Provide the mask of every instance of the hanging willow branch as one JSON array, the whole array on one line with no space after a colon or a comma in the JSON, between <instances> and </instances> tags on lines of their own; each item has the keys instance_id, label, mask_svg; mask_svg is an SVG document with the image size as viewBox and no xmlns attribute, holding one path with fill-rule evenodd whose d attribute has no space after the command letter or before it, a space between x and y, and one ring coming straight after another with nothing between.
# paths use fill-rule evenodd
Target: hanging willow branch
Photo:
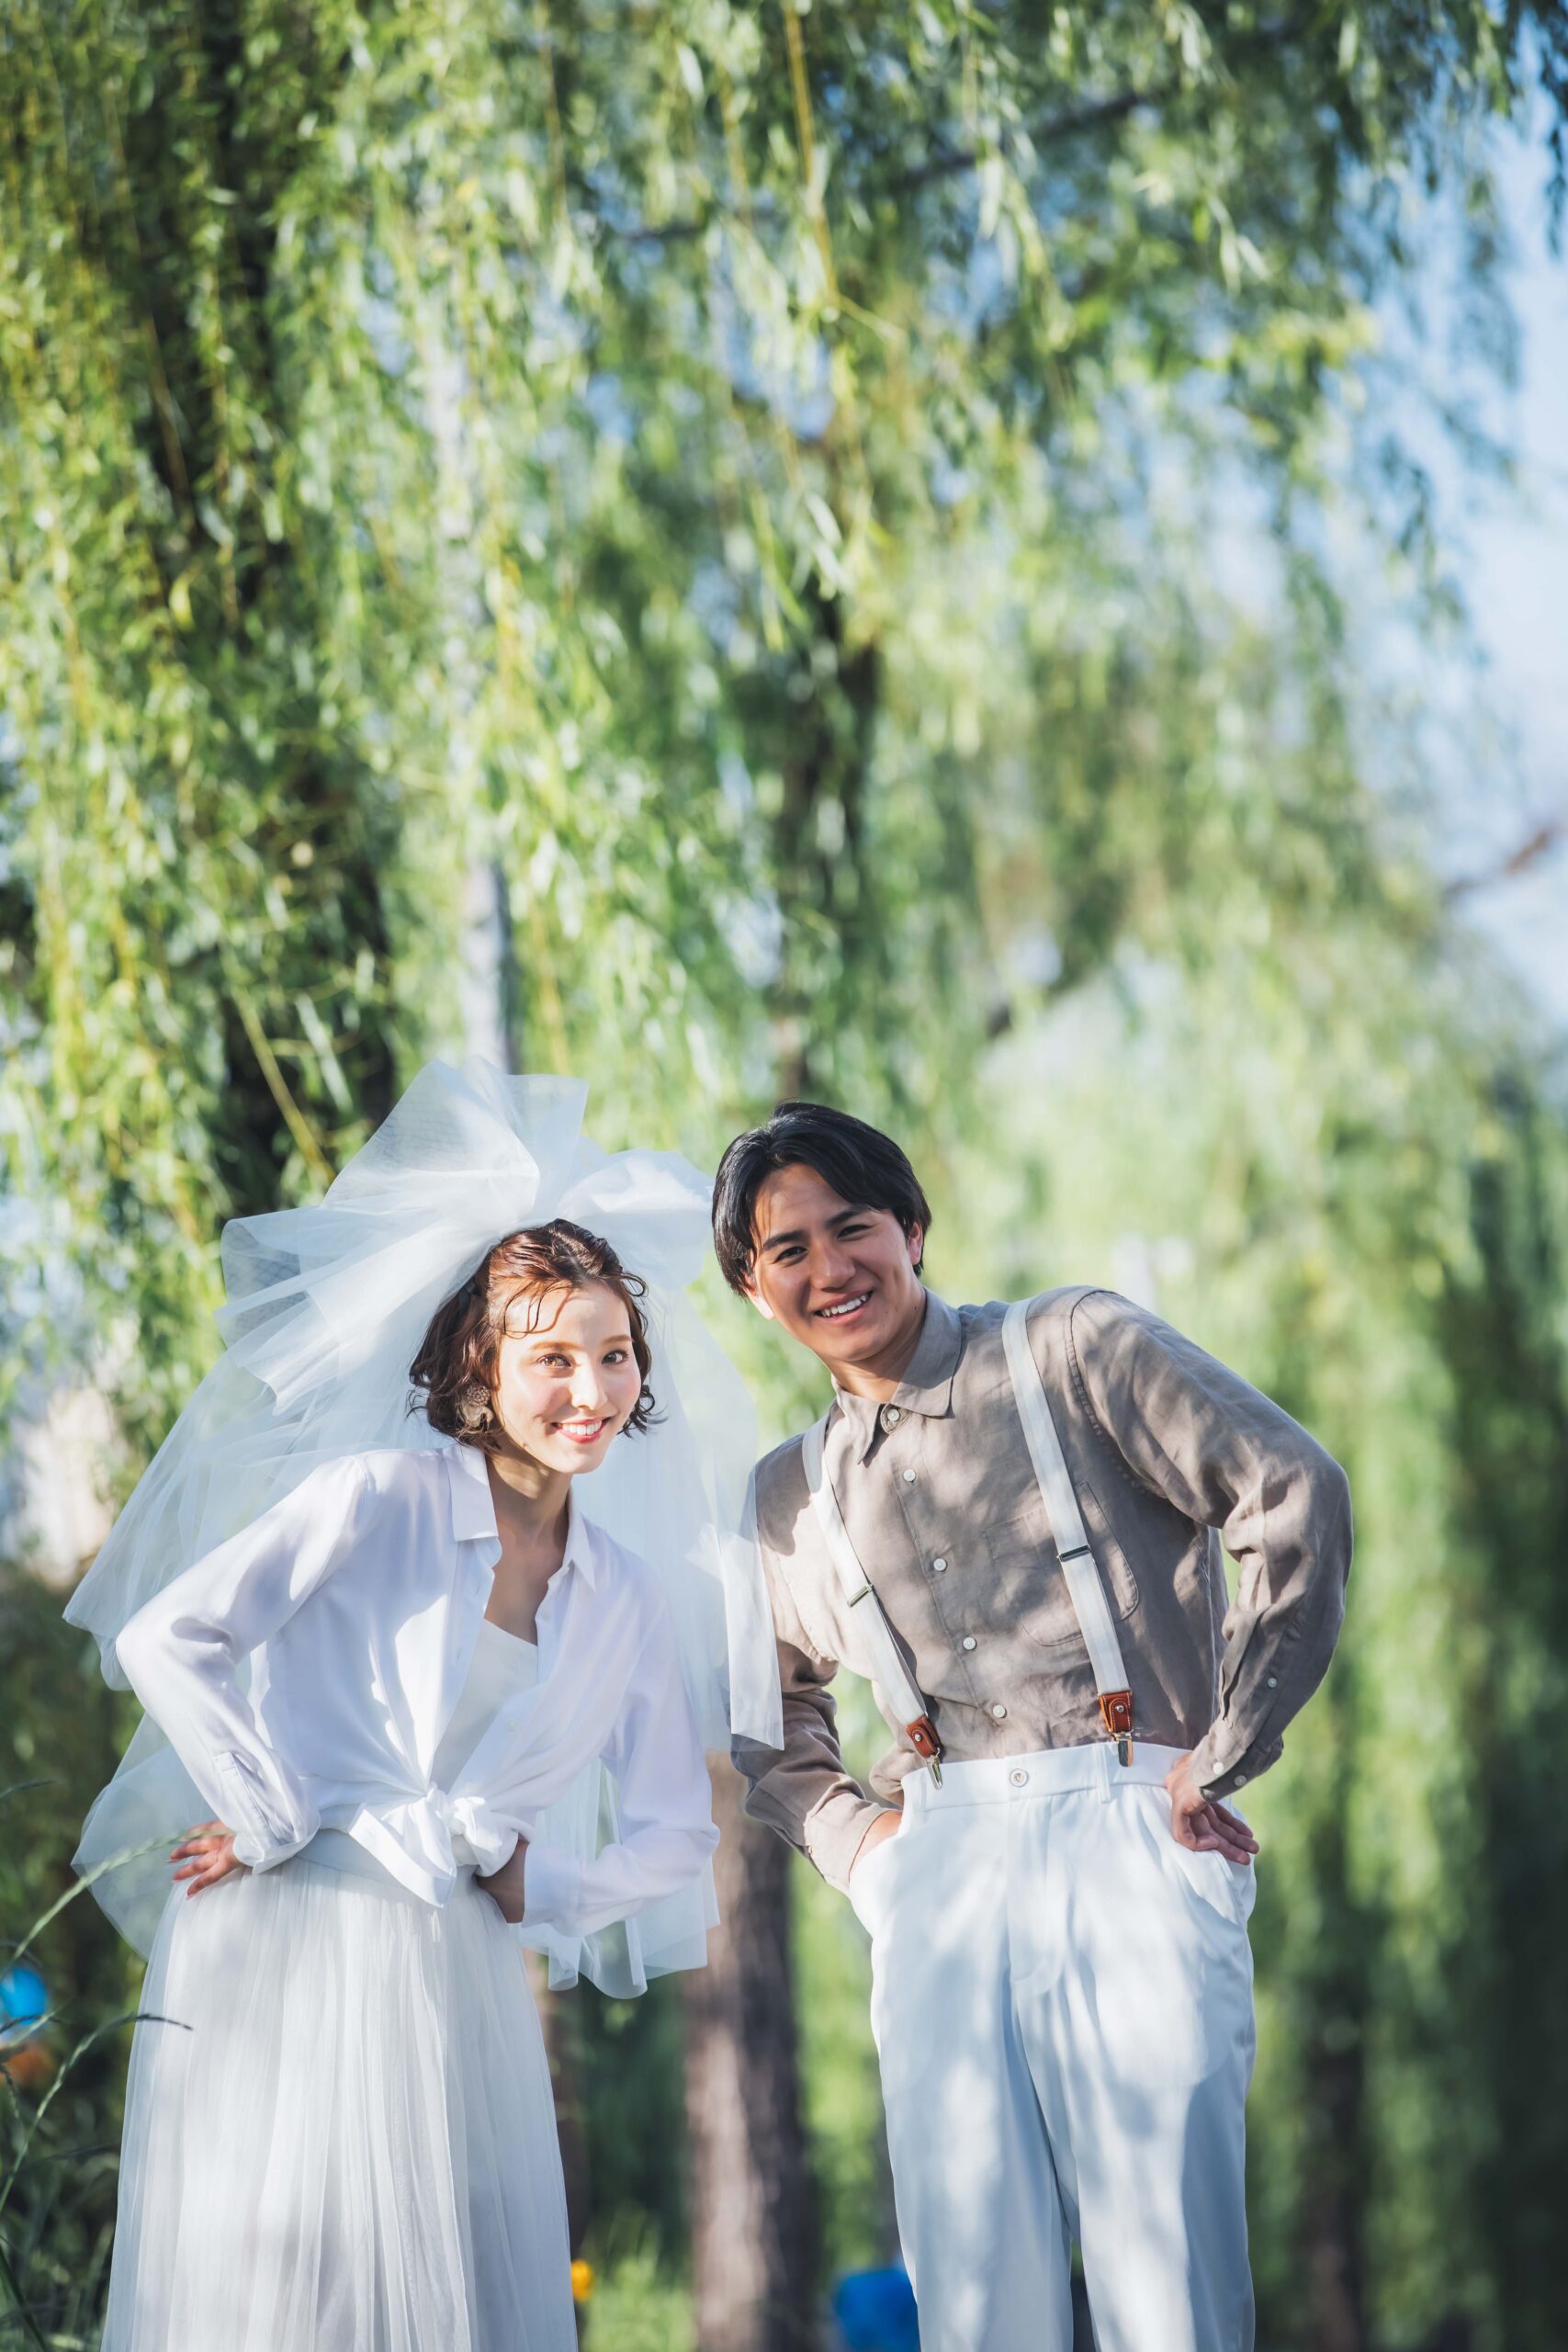
<instances>
[{"instance_id":1,"label":"hanging willow branch","mask_svg":"<svg viewBox=\"0 0 1568 2352\"><path fill-rule=\"evenodd\" d=\"M1462 13L1236 24L1188 12L1057 11L1043 50L1032 14L1006 6L626 13L591 0L412 0L392 13L284 0L15 2L0 33L8 100L0 121L0 496L16 520L0 581L0 741L17 783L6 842L20 1017L10 1132L43 1135L95 1268L130 1289L170 1396L191 1369L220 1217L319 1185L388 1098L400 1064L455 1036L464 883L476 860L505 870L516 922L522 1019L542 1052L594 1064L629 1126L668 1125L765 1080L783 989L820 1081L934 1105L998 1000L988 844L1022 820L1063 720L1025 716L1041 692L1089 709L1136 635L1148 551L1124 536L1126 503L1095 455L1157 430L1208 435L1183 410L1192 382L1223 386L1235 459L1283 496L1312 477L1317 433L1365 345L1364 288L1393 262L1366 177L1458 168L1475 117L1509 102L1529 41L1549 78L1562 45L1555 16L1523 10L1503 37ZM1053 802L1048 914L1075 973L1102 957L1187 854L1151 782L1148 818L1093 825ZM809 842L785 819L803 741L815 747ZM880 1056L863 1023L866 990L920 1051ZM1047 690L1035 635L1055 630Z\"/></svg>"}]
</instances>

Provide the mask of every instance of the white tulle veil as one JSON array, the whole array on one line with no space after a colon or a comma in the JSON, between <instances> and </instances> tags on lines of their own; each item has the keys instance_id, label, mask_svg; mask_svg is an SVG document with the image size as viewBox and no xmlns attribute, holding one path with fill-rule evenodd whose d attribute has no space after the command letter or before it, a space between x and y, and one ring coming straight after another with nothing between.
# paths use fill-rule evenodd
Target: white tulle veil
<instances>
[{"instance_id":1,"label":"white tulle veil","mask_svg":"<svg viewBox=\"0 0 1568 2352\"><path fill-rule=\"evenodd\" d=\"M507 1077L476 1057L457 1068L430 1063L318 1204L229 1223L221 1239L228 1302L218 1317L226 1345L146 1472L64 1613L97 1636L106 1679L124 1688L114 1643L130 1618L155 1591L294 1487L322 1460L371 1448L446 1446L411 1400L410 1367L433 1315L506 1235L563 1216L602 1237L648 1285L646 1305L659 1422L621 1441L578 1488L585 1512L658 1570L676 1628L688 1690L709 1748L728 1748L730 1736L780 1746L780 1696L768 1608L743 1511L754 1436L745 1387L684 1295L709 1246L707 1180L677 1154L635 1151L606 1157L581 1131L588 1088L575 1080ZM163 1842L208 1810L155 1724L145 1718L88 1821L76 1863L121 1931L146 1951L169 1883ZM640 1992L651 1973L700 1962L713 1911L711 1881L593 1939L539 1936L556 1985L587 1973L607 1992ZM542 1818L537 1835L589 1857L614 1829L614 1787L597 1764Z\"/></svg>"}]
</instances>

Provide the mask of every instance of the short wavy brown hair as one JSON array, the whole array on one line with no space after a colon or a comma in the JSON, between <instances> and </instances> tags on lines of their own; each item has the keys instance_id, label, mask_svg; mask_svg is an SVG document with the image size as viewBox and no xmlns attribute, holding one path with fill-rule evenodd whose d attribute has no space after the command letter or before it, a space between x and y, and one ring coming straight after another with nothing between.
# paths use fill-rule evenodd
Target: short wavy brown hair
<instances>
[{"instance_id":1,"label":"short wavy brown hair","mask_svg":"<svg viewBox=\"0 0 1568 2352\"><path fill-rule=\"evenodd\" d=\"M498 1450L502 1434L493 1408L501 1341L508 1329L511 1311L520 1297L542 1300L554 1292L581 1290L598 1283L613 1291L626 1308L634 1356L641 1379L640 1394L621 1434L645 1430L659 1418L649 1381L651 1352L642 1305L647 1284L626 1270L609 1243L566 1219L519 1231L496 1244L463 1286L436 1311L412 1364L411 1409L423 1408L434 1429L486 1452Z\"/></svg>"}]
</instances>

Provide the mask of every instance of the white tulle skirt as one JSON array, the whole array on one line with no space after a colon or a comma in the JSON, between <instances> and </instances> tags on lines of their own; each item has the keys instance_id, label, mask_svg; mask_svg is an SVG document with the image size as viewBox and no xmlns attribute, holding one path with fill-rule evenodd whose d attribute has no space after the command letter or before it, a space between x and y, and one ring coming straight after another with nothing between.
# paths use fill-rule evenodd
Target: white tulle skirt
<instances>
[{"instance_id":1,"label":"white tulle skirt","mask_svg":"<svg viewBox=\"0 0 1568 2352\"><path fill-rule=\"evenodd\" d=\"M389 1884L298 1859L263 1876L235 1875L191 1900L171 1896L150 1960L141 2009L171 2021L138 2025L130 2070L117 2239L103 2352L575 2352L565 2202L547 2059L520 1950L490 1898L468 1884L438 1911Z\"/></svg>"}]
</instances>

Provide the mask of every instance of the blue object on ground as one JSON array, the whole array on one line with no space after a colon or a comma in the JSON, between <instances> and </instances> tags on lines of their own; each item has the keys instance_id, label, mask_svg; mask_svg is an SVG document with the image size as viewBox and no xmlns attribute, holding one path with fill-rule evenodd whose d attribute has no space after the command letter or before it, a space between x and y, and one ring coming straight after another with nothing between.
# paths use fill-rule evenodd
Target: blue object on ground
<instances>
[{"instance_id":1,"label":"blue object on ground","mask_svg":"<svg viewBox=\"0 0 1568 2352\"><path fill-rule=\"evenodd\" d=\"M39 1970L23 1962L0 1973L0 2046L28 2041L49 2013L49 2000L46 1984Z\"/></svg>"},{"instance_id":2,"label":"blue object on ground","mask_svg":"<svg viewBox=\"0 0 1568 2352\"><path fill-rule=\"evenodd\" d=\"M847 2352L920 2352L916 2301L908 2276L900 2266L847 2275L839 2281L832 2297L832 2310Z\"/></svg>"}]
</instances>

